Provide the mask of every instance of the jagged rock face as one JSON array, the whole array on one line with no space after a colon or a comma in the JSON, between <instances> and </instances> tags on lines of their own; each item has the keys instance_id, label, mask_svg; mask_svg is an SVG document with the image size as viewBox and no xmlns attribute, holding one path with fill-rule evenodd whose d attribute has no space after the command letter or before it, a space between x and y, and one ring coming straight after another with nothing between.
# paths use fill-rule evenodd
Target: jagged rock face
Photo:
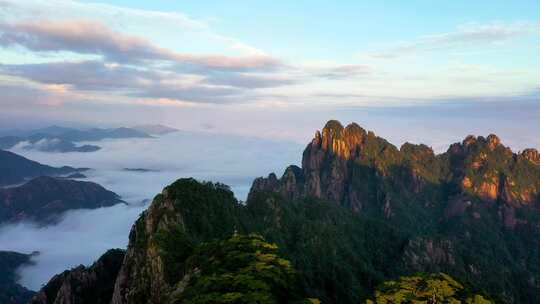
<instances>
[{"instance_id":1,"label":"jagged rock face","mask_svg":"<svg viewBox=\"0 0 540 304\"><path fill-rule=\"evenodd\" d=\"M114 249L108 251L93 264L89 268L82 265L54 276L30 301L31 304L109 304L111 300L113 291L114 283L123 261L124 257L124 251L119 249Z\"/></svg>"},{"instance_id":2,"label":"jagged rock face","mask_svg":"<svg viewBox=\"0 0 540 304\"><path fill-rule=\"evenodd\" d=\"M448 240L438 240L419 238L410 241L405 248L403 257L405 264L415 271L418 272L429 272L440 271L441 269L439 265L443 265L454 266L456 263L455 259L456 253L451 242Z\"/></svg>"},{"instance_id":3,"label":"jagged rock face","mask_svg":"<svg viewBox=\"0 0 540 304\"><path fill-rule=\"evenodd\" d=\"M231 191L225 185L208 183L201 184L192 179L181 179L164 189L162 193L155 197L151 205L135 223L130 233L128 247L123 265L118 275L111 304L167 303L171 294L183 284L181 272L171 265L177 263L181 259L178 255L184 245L179 241L172 244L163 241L168 239L175 240L177 236L188 235L191 242L195 243L206 240L228 236L232 235L237 226L235 216L237 203Z\"/></svg>"},{"instance_id":4,"label":"jagged rock face","mask_svg":"<svg viewBox=\"0 0 540 304\"><path fill-rule=\"evenodd\" d=\"M515 154L508 148L502 145L499 138L492 134L486 137L467 136L461 143L452 144L446 153L436 155L430 147L422 144L418 145L406 143L399 149L353 123L344 128L338 121L329 121L321 132L317 131L303 153L302 168L294 166L288 168L279 180L273 173L267 178L259 178L253 183L252 191L268 191L277 192L289 199L312 197L333 201L350 208L356 212L371 210L383 214L388 218L400 215L393 211L396 206L412 201L428 206L439 205L443 210L451 201L451 197L462 195L492 203L500 201L516 208L525 206L534 207L539 198L540 188L540 169L538 152L533 149L524 150L520 155Z\"/></svg>"},{"instance_id":5,"label":"jagged rock face","mask_svg":"<svg viewBox=\"0 0 540 304\"><path fill-rule=\"evenodd\" d=\"M310 291L309 295L319 298L325 303L359 303L367 291L386 279L394 278L398 275L420 271L444 271L487 291L505 296L505 303L528 303L540 293L538 264L540 253L530 249L540 243L540 225L524 222L519 216L522 211L507 204L487 203L463 193L455 194L439 209L420 202L410 202L405 213L399 199L388 194L384 199L379 216L356 214L334 203L323 200L307 198L291 202L275 192L253 191L245 204L238 203L226 187L218 184L199 183L191 179L181 179L169 186L155 198L148 210L142 214L130 233L128 249L115 282L111 303L160 303L170 304L185 303L182 297L204 271L188 261L196 252L192 249L209 240L229 238L236 233L258 233L278 244L281 251L299 271L303 288ZM61 277L48 285L49 294L57 295L65 279ZM292 181L302 183L295 176L300 168L291 169L284 185L293 185ZM274 185L276 179L268 183L262 182L257 184L260 190ZM428 157L431 153L425 147L409 147L424 151ZM424 177L423 168L418 168L419 173Z\"/></svg>"},{"instance_id":6,"label":"jagged rock face","mask_svg":"<svg viewBox=\"0 0 540 304\"><path fill-rule=\"evenodd\" d=\"M290 199L295 199L303 197L314 197L339 202L349 206L354 210L360 210L362 205L362 194L355 191L354 187L351 187L351 180L356 176L351 164L357 163L370 163L377 167L382 165L376 162L376 156L380 154L392 157L397 153L397 149L376 136L371 132L367 132L355 123L350 124L345 128L337 121L329 121L321 132L317 131L314 138L308 145L303 153L302 168L291 166L287 168L282 178L278 180L273 173L267 178L258 178L254 183L252 191L258 191L262 190L278 192ZM381 168L381 173L387 168Z\"/></svg>"},{"instance_id":7,"label":"jagged rock face","mask_svg":"<svg viewBox=\"0 0 540 304\"><path fill-rule=\"evenodd\" d=\"M521 156L526 159L535 164L540 165L540 153L535 149L525 149L524 151L523 149Z\"/></svg>"},{"instance_id":8,"label":"jagged rock face","mask_svg":"<svg viewBox=\"0 0 540 304\"><path fill-rule=\"evenodd\" d=\"M130 233L129 240L130 240L127 251L125 261L119 273L115 286L113 297L111 303L115 304L128 303L159 303L162 297L170 288L165 279L164 269L165 265L153 236L157 233L158 229L169 230L176 226L183 226L183 220L178 212L175 212L174 201L170 199L166 190L153 201L159 201L159 203L153 203L142 215L135 223Z\"/></svg>"}]
</instances>

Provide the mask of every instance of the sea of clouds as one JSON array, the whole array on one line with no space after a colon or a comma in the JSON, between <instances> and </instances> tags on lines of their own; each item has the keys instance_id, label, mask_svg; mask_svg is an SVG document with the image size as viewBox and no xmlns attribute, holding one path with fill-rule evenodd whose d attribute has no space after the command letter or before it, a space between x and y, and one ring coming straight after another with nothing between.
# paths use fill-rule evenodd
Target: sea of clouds
<instances>
[{"instance_id":1,"label":"sea of clouds","mask_svg":"<svg viewBox=\"0 0 540 304\"><path fill-rule=\"evenodd\" d=\"M41 253L33 258L35 265L20 268L20 283L36 291L54 275L79 264L89 265L109 248L126 248L130 226L147 206L150 200L166 186L181 177L192 177L202 180L217 181L230 185L238 200L245 200L253 179L259 176L264 176L273 171L280 176L287 165L300 163L304 145L285 141L274 141L238 136L216 135L205 133L178 132L150 139L125 139L107 140L90 143L103 147L99 151L88 153L50 153L18 148L13 149L14 152L42 163L57 166L87 167L92 169L83 173L88 176L88 180L98 183L122 196L129 204L91 210L76 210L65 213L62 220L56 225L40 227L32 223L26 222L0 227L0 250L10 250L27 253L37 251ZM125 170L126 169L148 169L148 172Z\"/></svg>"}]
</instances>

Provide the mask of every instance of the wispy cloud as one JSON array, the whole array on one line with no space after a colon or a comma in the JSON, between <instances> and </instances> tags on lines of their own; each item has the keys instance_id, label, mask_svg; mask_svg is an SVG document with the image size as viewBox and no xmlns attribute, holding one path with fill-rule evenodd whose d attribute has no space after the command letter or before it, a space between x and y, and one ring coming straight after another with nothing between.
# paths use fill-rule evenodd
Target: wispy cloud
<instances>
[{"instance_id":1,"label":"wispy cloud","mask_svg":"<svg viewBox=\"0 0 540 304\"><path fill-rule=\"evenodd\" d=\"M128 65L115 64L94 60L89 61L69 62L57 62L37 64L0 65L0 73L21 78L49 86L55 85L77 90L109 92L115 91L131 97L138 97L207 103L228 103L239 100L245 89L268 88L293 84L294 80L284 76L264 75L256 75L230 71L206 71L207 75L197 74L189 74L168 70L150 69Z\"/></svg>"},{"instance_id":2,"label":"wispy cloud","mask_svg":"<svg viewBox=\"0 0 540 304\"><path fill-rule=\"evenodd\" d=\"M324 69L315 75L322 78L333 79L347 79L352 78L358 76L363 76L371 74L374 70L372 66L360 64L350 64L346 65L340 65Z\"/></svg>"},{"instance_id":3,"label":"wispy cloud","mask_svg":"<svg viewBox=\"0 0 540 304\"><path fill-rule=\"evenodd\" d=\"M21 46L32 51L45 52L71 51L76 53L100 55L109 61L122 62L135 62L147 60L182 62L210 67L225 68L242 68L247 69L252 68L271 67L280 64L279 60L265 55L236 57L218 55L204 56L180 53L160 47L141 37L122 33L114 31L101 22L85 20L65 20L59 21L41 20L30 22L22 22L10 24L0 24L0 45L5 47L14 46Z\"/></svg>"},{"instance_id":4,"label":"wispy cloud","mask_svg":"<svg viewBox=\"0 0 540 304\"><path fill-rule=\"evenodd\" d=\"M423 36L414 41L404 42L399 43L385 50L368 54L370 57L378 59L390 59L416 52L443 50L472 47L482 45L494 45L506 42L512 39L529 35L540 35L540 24L528 22L517 22L515 23L467 24L458 27L456 31Z\"/></svg>"}]
</instances>

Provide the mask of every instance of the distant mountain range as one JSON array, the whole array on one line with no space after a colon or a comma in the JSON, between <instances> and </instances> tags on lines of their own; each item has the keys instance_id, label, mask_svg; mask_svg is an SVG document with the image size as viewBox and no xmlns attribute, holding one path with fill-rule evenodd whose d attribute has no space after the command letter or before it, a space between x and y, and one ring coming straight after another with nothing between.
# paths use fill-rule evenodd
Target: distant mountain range
<instances>
[{"instance_id":1,"label":"distant mountain range","mask_svg":"<svg viewBox=\"0 0 540 304\"><path fill-rule=\"evenodd\" d=\"M14 185L22 183L30 179L40 176L60 176L74 173L86 170L81 168L75 168L67 166L57 168L52 166L44 165L8 151L0 150L0 187Z\"/></svg>"},{"instance_id":2,"label":"distant mountain range","mask_svg":"<svg viewBox=\"0 0 540 304\"><path fill-rule=\"evenodd\" d=\"M158 124L154 124L152 125L139 125L131 127L131 129L132 129L145 133L152 135L162 135L177 132L180 130L173 128Z\"/></svg>"},{"instance_id":3,"label":"distant mountain range","mask_svg":"<svg viewBox=\"0 0 540 304\"><path fill-rule=\"evenodd\" d=\"M154 135L162 135L178 131L179 130L161 125L141 125L130 128L123 127L119 128L107 129L97 128L82 130L57 126L52 126L40 129L26 131L14 130L1 132L5 135L0 138L0 149L10 149L18 144L22 144L21 148L38 150L46 152L94 152L101 148L95 145L78 145L77 142L92 141L99 141L105 139L140 138L150 138Z\"/></svg>"},{"instance_id":4,"label":"distant mountain range","mask_svg":"<svg viewBox=\"0 0 540 304\"><path fill-rule=\"evenodd\" d=\"M36 222L42 225L53 224L60 218L61 214L69 210L80 209L92 209L111 206L117 204L125 204L118 195L95 183L84 181L76 181L68 178L85 178L80 172L86 170L67 167L57 168L41 164L8 151L0 151L0 225L25 220ZM35 293L16 283L18 279L16 271L19 267L30 263L31 255L14 252L0 251L0 304L18 304L27 303ZM106 260L102 260L107 268L112 266ZM18 186L1 187L9 185L24 183ZM112 251L111 255L113 258L117 256ZM67 177L52 177L67 175Z\"/></svg>"},{"instance_id":5,"label":"distant mountain range","mask_svg":"<svg viewBox=\"0 0 540 304\"><path fill-rule=\"evenodd\" d=\"M33 179L22 186L0 189L0 223L5 222L13 222L23 220L29 220L43 224L54 223L64 211L77 209L92 209L111 206L121 203L125 204L118 195L110 191L95 183L84 181L78 181L62 178L42 176Z\"/></svg>"}]
</instances>

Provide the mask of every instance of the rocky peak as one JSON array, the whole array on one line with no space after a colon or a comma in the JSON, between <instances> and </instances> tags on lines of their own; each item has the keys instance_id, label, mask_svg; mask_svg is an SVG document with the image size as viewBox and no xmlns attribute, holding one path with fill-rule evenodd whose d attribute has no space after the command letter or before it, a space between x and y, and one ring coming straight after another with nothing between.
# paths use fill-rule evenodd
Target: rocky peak
<instances>
[{"instance_id":1,"label":"rocky peak","mask_svg":"<svg viewBox=\"0 0 540 304\"><path fill-rule=\"evenodd\" d=\"M530 148L522 151L521 156L531 162L536 164L540 165L540 155L537 149Z\"/></svg>"},{"instance_id":2,"label":"rocky peak","mask_svg":"<svg viewBox=\"0 0 540 304\"><path fill-rule=\"evenodd\" d=\"M513 206L530 205L538 200L540 189L540 173L536 164L540 164L540 157L535 149L524 150L518 157L508 147L502 146L500 138L493 134L486 137L470 135L460 142L451 145L446 153L436 155L431 147L423 144L404 143L399 149L383 139L353 123L345 127L338 121L330 120L320 132L316 132L314 138L304 151L301 168L291 167L278 179L275 175L255 180L251 191L265 190L279 193L286 199L297 199L305 197L314 197L335 202L348 207L357 212L395 209L396 199L413 198L418 201L425 200L424 205L433 205L433 201L446 200L444 187L450 187L455 195L468 195L487 202L501 201ZM532 164L527 161L518 163L520 159L528 159Z\"/></svg>"},{"instance_id":3,"label":"rocky peak","mask_svg":"<svg viewBox=\"0 0 540 304\"><path fill-rule=\"evenodd\" d=\"M33 304L66 304L70 303L75 304L93 303L98 304L109 304L112 298L114 283L123 261L125 252L119 249L112 249L108 251L92 265L89 268L82 265L54 276L33 298L30 303Z\"/></svg>"},{"instance_id":4,"label":"rocky peak","mask_svg":"<svg viewBox=\"0 0 540 304\"><path fill-rule=\"evenodd\" d=\"M495 148L501 144L499 137L494 134L489 134L487 138L487 142L488 146L491 151L495 150Z\"/></svg>"},{"instance_id":5,"label":"rocky peak","mask_svg":"<svg viewBox=\"0 0 540 304\"><path fill-rule=\"evenodd\" d=\"M354 156L354 152L358 150L360 145L365 141L366 131L357 124L355 123L351 123L344 128L340 122L335 120L329 120L321 132L317 131L312 142L313 145L325 151L329 151L337 156L348 160Z\"/></svg>"},{"instance_id":6,"label":"rocky peak","mask_svg":"<svg viewBox=\"0 0 540 304\"><path fill-rule=\"evenodd\" d=\"M469 135L463 140L462 144L465 148L466 147L476 144L477 140L477 137L473 135Z\"/></svg>"},{"instance_id":7,"label":"rocky peak","mask_svg":"<svg viewBox=\"0 0 540 304\"><path fill-rule=\"evenodd\" d=\"M412 160L419 161L426 158L427 157L435 157L435 154L432 148L426 145L422 144L414 144L407 142L400 147L400 152L404 154L405 157L410 159Z\"/></svg>"},{"instance_id":8,"label":"rocky peak","mask_svg":"<svg viewBox=\"0 0 540 304\"><path fill-rule=\"evenodd\" d=\"M329 120L325 125L322 131L323 133L334 134L338 136L340 136L341 133L344 129L343 125L337 120Z\"/></svg>"}]
</instances>

